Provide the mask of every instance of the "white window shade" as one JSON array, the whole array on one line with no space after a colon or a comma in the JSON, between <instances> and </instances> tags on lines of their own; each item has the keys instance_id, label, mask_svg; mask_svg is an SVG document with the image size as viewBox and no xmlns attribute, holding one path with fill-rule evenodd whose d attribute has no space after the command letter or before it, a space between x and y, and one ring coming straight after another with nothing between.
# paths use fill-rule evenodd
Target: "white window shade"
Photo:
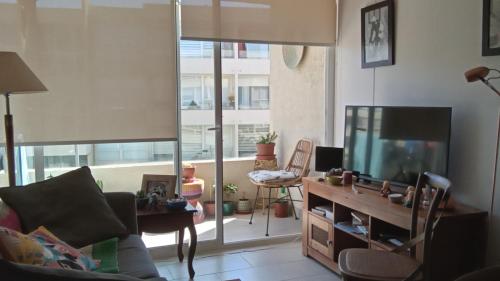
<instances>
[{"instance_id":1,"label":"white window shade","mask_svg":"<svg viewBox=\"0 0 500 281\"><path fill-rule=\"evenodd\" d=\"M336 32L336 0L181 0L181 39L196 40L249 42L265 42L283 44L314 45L328 46L335 44Z\"/></svg>"},{"instance_id":2,"label":"white window shade","mask_svg":"<svg viewBox=\"0 0 500 281\"><path fill-rule=\"evenodd\" d=\"M82 0L68 6L69 1L18 1L19 4L0 4L0 35L4 35L0 44L2 50L17 51L48 89L48 93L25 95L16 95L11 98L12 113L14 117L16 143L44 143L145 140L172 140L177 138L177 121L175 11L175 3L169 0L135 1L133 6L129 0Z\"/></svg>"}]
</instances>

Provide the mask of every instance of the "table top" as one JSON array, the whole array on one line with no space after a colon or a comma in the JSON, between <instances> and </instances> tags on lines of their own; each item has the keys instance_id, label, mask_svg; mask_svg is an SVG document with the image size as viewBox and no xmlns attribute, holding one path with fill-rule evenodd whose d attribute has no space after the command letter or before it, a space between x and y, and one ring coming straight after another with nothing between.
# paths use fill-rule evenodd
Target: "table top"
<instances>
[{"instance_id":1,"label":"table top","mask_svg":"<svg viewBox=\"0 0 500 281\"><path fill-rule=\"evenodd\" d=\"M192 213L190 214L197 212L197 209L192 206L189 203L185 208L181 209L168 209L163 205L158 207L160 208L158 209L149 210L145 209L141 210L137 210L137 216L141 216L162 215L176 215L181 214Z\"/></svg>"}]
</instances>

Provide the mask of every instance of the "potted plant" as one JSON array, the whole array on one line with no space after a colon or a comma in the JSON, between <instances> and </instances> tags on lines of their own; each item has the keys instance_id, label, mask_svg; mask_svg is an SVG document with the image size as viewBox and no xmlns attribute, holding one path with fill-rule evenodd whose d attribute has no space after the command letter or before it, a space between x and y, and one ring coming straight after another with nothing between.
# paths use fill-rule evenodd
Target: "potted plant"
<instances>
[{"instance_id":1,"label":"potted plant","mask_svg":"<svg viewBox=\"0 0 500 281\"><path fill-rule=\"evenodd\" d=\"M194 177L196 167L189 163L183 163L182 167L183 179L184 180L188 181L187 182Z\"/></svg>"},{"instance_id":2,"label":"potted plant","mask_svg":"<svg viewBox=\"0 0 500 281\"><path fill-rule=\"evenodd\" d=\"M267 135L261 136L256 145L257 149L257 153L258 159L263 160L270 160L274 159L275 154L274 153L275 143L273 142L277 139L278 135L274 131L270 133L265 134ZM272 159L267 159L270 158Z\"/></svg>"},{"instance_id":3,"label":"potted plant","mask_svg":"<svg viewBox=\"0 0 500 281\"><path fill-rule=\"evenodd\" d=\"M223 205L223 215L225 216L229 216L234 214L234 202L229 200L224 200ZM238 188L238 186L234 184L230 183L229 184L225 184L223 187L224 194L228 195L227 196L226 198L230 198L237 192Z\"/></svg>"},{"instance_id":4,"label":"potted plant","mask_svg":"<svg viewBox=\"0 0 500 281\"><path fill-rule=\"evenodd\" d=\"M136 205L138 210L144 209L148 203L149 199L147 198L146 193L142 190L138 190L136 194Z\"/></svg>"},{"instance_id":5,"label":"potted plant","mask_svg":"<svg viewBox=\"0 0 500 281\"><path fill-rule=\"evenodd\" d=\"M242 214L247 214L251 212L251 209L250 200L245 198L245 194L244 192L242 198L239 199L237 205L237 213Z\"/></svg>"},{"instance_id":6,"label":"potted plant","mask_svg":"<svg viewBox=\"0 0 500 281\"><path fill-rule=\"evenodd\" d=\"M288 200L283 199L279 199L274 203L274 207L275 217L281 218L285 218L289 216L289 207Z\"/></svg>"},{"instance_id":7,"label":"potted plant","mask_svg":"<svg viewBox=\"0 0 500 281\"><path fill-rule=\"evenodd\" d=\"M205 201L204 204L204 208L207 216L215 216L215 211L216 209L215 202L213 199L212 194L215 189L215 183L209 190L209 201Z\"/></svg>"}]
</instances>

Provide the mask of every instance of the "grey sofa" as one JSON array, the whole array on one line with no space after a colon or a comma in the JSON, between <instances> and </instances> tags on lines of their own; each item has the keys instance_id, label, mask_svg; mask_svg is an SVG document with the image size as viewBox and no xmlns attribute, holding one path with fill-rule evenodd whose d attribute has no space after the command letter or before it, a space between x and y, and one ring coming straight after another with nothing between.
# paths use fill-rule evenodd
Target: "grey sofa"
<instances>
[{"instance_id":1,"label":"grey sofa","mask_svg":"<svg viewBox=\"0 0 500 281\"><path fill-rule=\"evenodd\" d=\"M158 272L148 251L138 234L135 201L135 196L130 193L124 193L104 193L106 200L121 221L127 228L129 234L118 242L118 254L119 274L99 273L65 269L51 269L38 266L22 265L9 262L0 257L0 280L5 281L23 280L32 281L68 281L91 280L112 280L137 281L141 280L160 281L166 281L166 279L160 277Z\"/></svg>"}]
</instances>

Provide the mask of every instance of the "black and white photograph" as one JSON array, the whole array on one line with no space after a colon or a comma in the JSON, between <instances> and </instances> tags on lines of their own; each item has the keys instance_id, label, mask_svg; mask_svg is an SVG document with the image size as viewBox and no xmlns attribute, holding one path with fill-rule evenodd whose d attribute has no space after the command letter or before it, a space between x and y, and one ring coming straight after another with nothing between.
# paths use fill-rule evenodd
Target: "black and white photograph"
<instances>
[{"instance_id":1,"label":"black and white photograph","mask_svg":"<svg viewBox=\"0 0 500 281\"><path fill-rule=\"evenodd\" d=\"M483 0L483 56L493 56L500 55L500 0Z\"/></svg>"},{"instance_id":2,"label":"black and white photograph","mask_svg":"<svg viewBox=\"0 0 500 281\"><path fill-rule=\"evenodd\" d=\"M155 194L161 199L170 199L175 197L176 179L178 178L174 175L150 175L147 174L143 175L142 188L146 195L150 195Z\"/></svg>"},{"instance_id":3,"label":"black and white photograph","mask_svg":"<svg viewBox=\"0 0 500 281\"><path fill-rule=\"evenodd\" d=\"M394 63L394 4L392 0L388 0L363 8L362 11L362 65L363 68L371 68L380 66L393 65Z\"/></svg>"}]
</instances>

